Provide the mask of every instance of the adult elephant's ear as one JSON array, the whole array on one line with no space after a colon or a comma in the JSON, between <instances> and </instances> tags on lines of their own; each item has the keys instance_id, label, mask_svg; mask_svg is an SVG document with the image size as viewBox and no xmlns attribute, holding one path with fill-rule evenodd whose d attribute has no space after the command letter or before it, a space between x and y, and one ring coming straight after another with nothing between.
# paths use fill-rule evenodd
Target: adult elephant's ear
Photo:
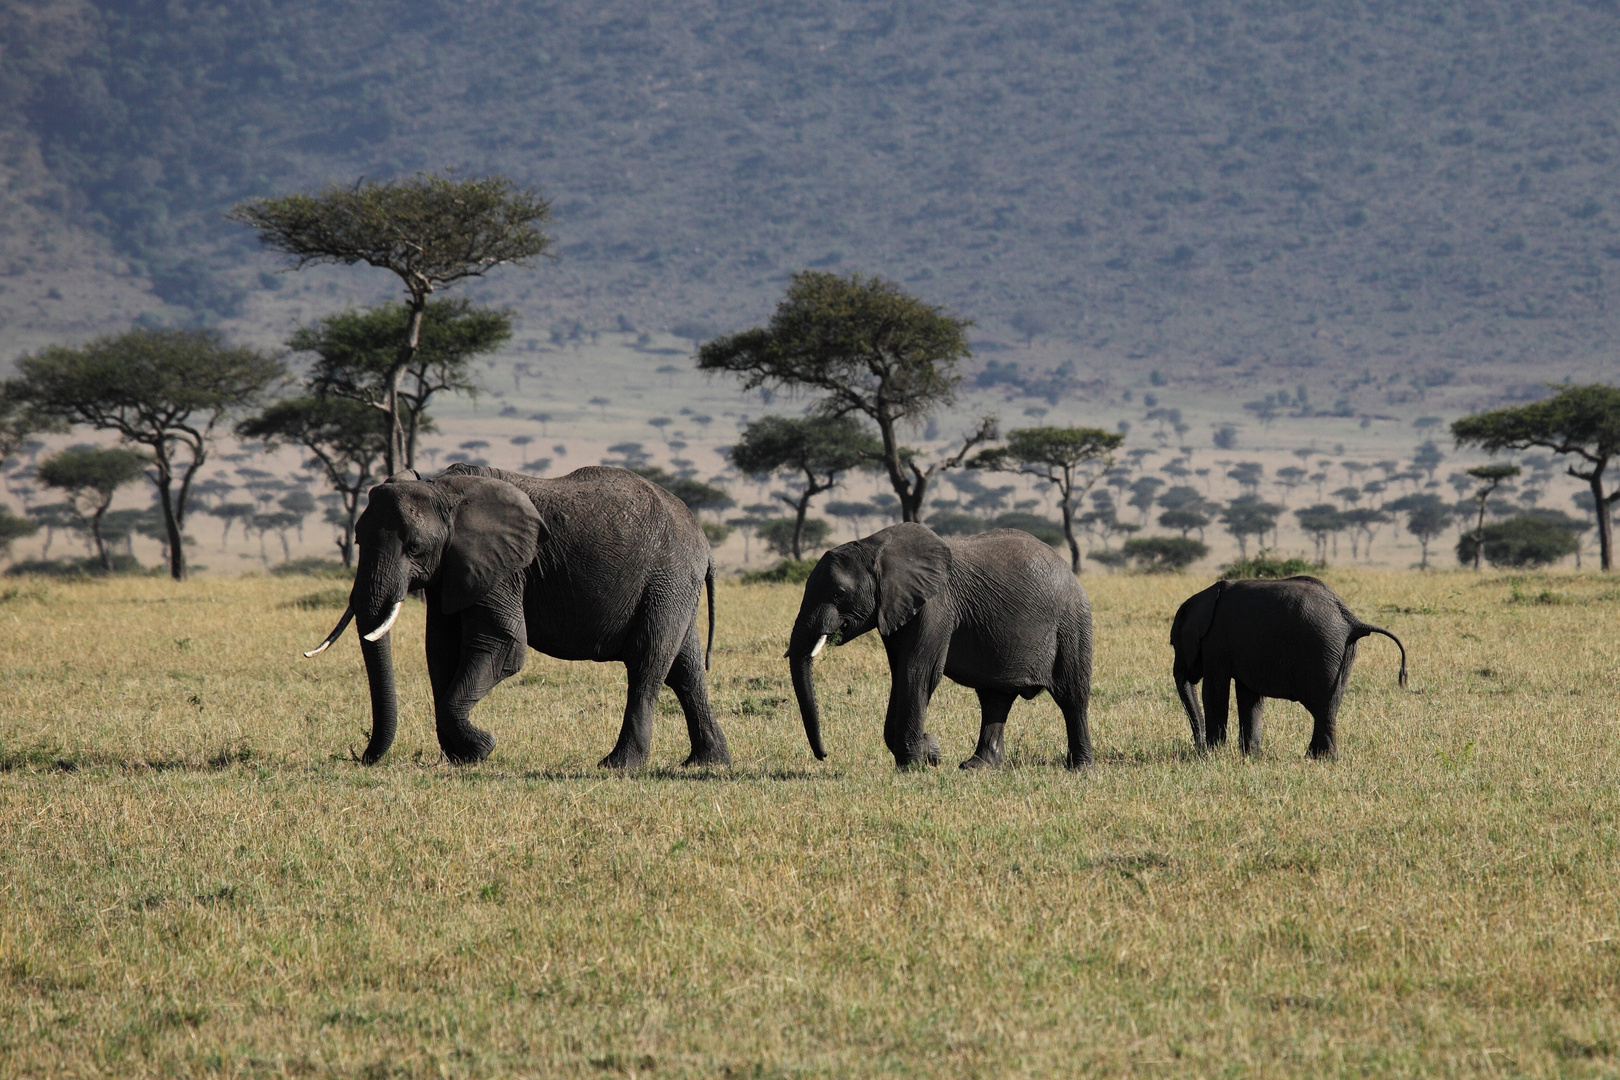
<instances>
[{"instance_id":1,"label":"adult elephant's ear","mask_svg":"<svg viewBox=\"0 0 1620 1080\"><path fill-rule=\"evenodd\" d=\"M884 530L877 535L885 538L876 555L876 569L878 601L878 627L880 634L888 635L906 624L945 585L952 562L951 548L929 529L919 523L903 523Z\"/></svg>"},{"instance_id":2,"label":"adult elephant's ear","mask_svg":"<svg viewBox=\"0 0 1620 1080\"><path fill-rule=\"evenodd\" d=\"M461 611L484 597L498 582L532 561L548 531L529 498L518 488L502 481L482 477L458 476L437 480L438 485L456 497L451 533L439 570L442 609L446 614Z\"/></svg>"}]
</instances>

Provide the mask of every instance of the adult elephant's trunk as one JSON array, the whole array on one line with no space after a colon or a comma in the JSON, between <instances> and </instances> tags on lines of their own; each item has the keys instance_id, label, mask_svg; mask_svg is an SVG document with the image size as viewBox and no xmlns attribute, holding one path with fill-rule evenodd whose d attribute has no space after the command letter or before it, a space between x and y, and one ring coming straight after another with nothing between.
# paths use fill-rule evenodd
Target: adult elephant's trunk
<instances>
[{"instance_id":1,"label":"adult elephant's trunk","mask_svg":"<svg viewBox=\"0 0 1620 1080\"><path fill-rule=\"evenodd\" d=\"M401 610L408 584L397 542L385 542L369 552L362 547L360 565L351 594L350 606L355 614L370 691L373 724L369 743L361 760L364 765L374 764L390 750L397 731L398 708L391 649L391 630Z\"/></svg>"},{"instance_id":2,"label":"adult elephant's trunk","mask_svg":"<svg viewBox=\"0 0 1620 1080\"><path fill-rule=\"evenodd\" d=\"M829 607L825 612L801 613L794 626L786 655L789 661L792 681L809 745L817 760L825 760L826 756L821 737L819 708L815 693L812 670L814 659L825 645L830 635L837 627L839 620L837 610Z\"/></svg>"},{"instance_id":3,"label":"adult elephant's trunk","mask_svg":"<svg viewBox=\"0 0 1620 1080\"><path fill-rule=\"evenodd\" d=\"M817 760L824 760L827 756L822 744L818 703L816 699L812 673L813 659L809 653L790 659L792 681L810 748Z\"/></svg>"},{"instance_id":4,"label":"adult elephant's trunk","mask_svg":"<svg viewBox=\"0 0 1620 1080\"><path fill-rule=\"evenodd\" d=\"M391 747L397 732L398 710L391 649L391 637L384 633L376 642L362 636L361 647L367 673L372 709L373 724L368 745L361 759L362 763L369 766L381 759Z\"/></svg>"}]
</instances>

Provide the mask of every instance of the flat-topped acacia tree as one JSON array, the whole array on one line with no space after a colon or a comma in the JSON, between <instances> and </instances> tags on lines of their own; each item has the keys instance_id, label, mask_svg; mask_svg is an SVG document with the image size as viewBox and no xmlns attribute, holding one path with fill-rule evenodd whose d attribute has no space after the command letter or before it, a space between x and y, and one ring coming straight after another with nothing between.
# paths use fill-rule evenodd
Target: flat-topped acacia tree
<instances>
[{"instance_id":1,"label":"flat-topped acacia tree","mask_svg":"<svg viewBox=\"0 0 1620 1080\"><path fill-rule=\"evenodd\" d=\"M781 471L802 473L806 481L796 497L783 491L775 495L793 509L795 516L790 551L792 559L802 560L805 523L811 499L837 486L842 473L877 461L881 455L881 443L853 416L796 418L768 416L749 424L729 453L729 460L744 474L764 478Z\"/></svg>"},{"instance_id":2,"label":"flat-topped acacia tree","mask_svg":"<svg viewBox=\"0 0 1620 1080\"><path fill-rule=\"evenodd\" d=\"M3 396L61 425L76 424L117 432L126 443L148 448L164 524L171 578L183 579L186 569L183 534L192 482L207 458L218 425L230 416L250 409L286 373L282 362L250 348L228 345L216 331L139 329L120 335L96 339L76 349L57 345L17 361L18 376L7 383Z\"/></svg>"},{"instance_id":3,"label":"flat-topped acacia tree","mask_svg":"<svg viewBox=\"0 0 1620 1080\"><path fill-rule=\"evenodd\" d=\"M391 474L404 465L404 431L399 402L400 380L416 359L424 311L432 293L505 264L526 265L549 252L553 242L542 228L550 220L550 204L535 190L520 190L501 175L469 180L423 173L407 179L383 183L362 180L351 186L332 185L315 194L296 194L239 203L227 216L257 229L262 245L288 255L296 269L311 264L369 265L394 272L405 285L407 300L397 357L386 374L387 450L384 467Z\"/></svg>"},{"instance_id":4,"label":"flat-topped acacia tree","mask_svg":"<svg viewBox=\"0 0 1620 1080\"><path fill-rule=\"evenodd\" d=\"M1613 565L1613 540L1610 507L1620 496L1620 490L1606 494L1604 478L1608 465L1620 452L1620 388L1599 384L1558 387L1559 392L1540 402L1481 413L1453 422L1452 433L1457 446L1475 446L1491 453L1540 447L1577 458L1586 465L1569 465L1568 474L1587 483L1594 498L1602 569L1607 572Z\"/></svg>"},{"instance_id":5,"label":"flat-topped acacia tree","mask_svg":"<svg viewBox=\"0 0 1620 1080\"><path fill-rule=\"evenodd\" d=\"M882 446L880 460L898 497L904 521L919 521L930 482L941 471L960 466L973 446L997 438L994 418L983 418L957 452L924 467L916 450L901 444L897 428L904 422L917 422L952 404L961 379L957 364L970 355L965 333L971 323L912 297L882 278L803 271L795 275L767 325L705 342L697 352L698 369L738 375L745 389L807 390L824 394L815 411L827 417L863 413L875 423Z\"/></svg>"},{"instance_id":6,"label":"flat-topped acacia tree","mask_svg":"<svg viewBox=\"0 0 1620 1080\"><path fill-rule=\"evenodd\" d=\"M1074 515L1076 506L1098 479L1114 466L1114 453L1124 441L1124 434L1093 428L1040 427L1015 430L1008 435L1006 445L985 450L968 462L968 466L1026 475L1052 484L1057 487L1064 535L1070 550L1072 572L1081 573L1081 556L1074 530Z\"/></svg>"}]
</instances>

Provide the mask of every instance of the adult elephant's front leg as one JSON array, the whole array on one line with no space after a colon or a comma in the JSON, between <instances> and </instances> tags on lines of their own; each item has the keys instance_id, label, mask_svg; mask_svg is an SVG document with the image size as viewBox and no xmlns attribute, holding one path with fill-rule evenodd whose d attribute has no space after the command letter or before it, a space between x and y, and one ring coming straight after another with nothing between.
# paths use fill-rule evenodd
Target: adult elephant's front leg
<instances>
[{"instance_id":1,"label":"adult elephant's front leg","mask_svg":"<svg viewBox=\"0 0 1620 1080\"><path fill-rule=\"evenodd\" d=\"M520 619L515 621L511 612L478 605L455 615L429 614L427 642L428 666L434 694L436 734L442 751L452 763L472 763L486 758L495 746L495 736L471 723L470 712L497 683L521 670L526 655L526 637Z\"/></svg>"},{"instance_id":2,"label":"adult elephant's front leg","mask_svg":"<svg viewBox=\"0 0 1620 1080\"><path fill-rule=\"evenodd\" d=\"M885 722L885 743L894 756L898 768L924 764L937 765L941 759L938 740L924 730L928 704L944 673L946 649L942 646L930 648L915 621L884 640L891 668L891 690Z\"/></svg>"}]
</instances>

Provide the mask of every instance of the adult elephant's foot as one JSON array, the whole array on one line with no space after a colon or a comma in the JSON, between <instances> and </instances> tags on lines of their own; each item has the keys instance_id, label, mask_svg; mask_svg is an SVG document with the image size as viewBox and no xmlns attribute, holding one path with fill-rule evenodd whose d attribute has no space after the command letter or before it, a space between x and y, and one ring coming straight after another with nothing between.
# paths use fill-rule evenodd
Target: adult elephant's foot
<instances>
[{"instance_id":1,"label":"adult elephant's foot","mask_svg":"<svg viewBox=\"0 0 1620 1080\"><path fill-rule=\"evenodd\" d=\"M492 734L468 723L457 729L441 729L438 733L441 749L451 764L469 764L478 762L488 757L496 744L496 739Z\"/></svg>"},{"instance_id":2,"label":"adult elephant's foot","mask_svg":"<svg viewBox=\"0 0 1620 1080\"><path fill-rule=\"evenodd\" d=\"M1313 742L1308 748L1307 756L1313 759L1322 760L1336 760L1338 756L1335 744L1319 745Z\"/></svg>"},{"instance_id":3,"label":"adult elephant's foot","mask_svg":"<svg viewBox=\"0 0 1620 1080\"><path fill-rule=\"evenodd\" d=\"M631 750L617 748L598 762L598 767L626 771L632 770L640 767L645 763L649 755L645 752L638 753Z\"/></svg>"},{"instance_id":4,"label":"adult elephant's foot","mask_svg":"<svg viewBox=\"0 0 1620 1080\"><path fill-rule=\"evenodd\" d=\"M993 761L976 755L960 763L959 768L964 770L995 769L1000 767L1001 761Z\"/></svg>"},{"instance_id":5,"label":"adult elephant's foot","mask_svg":"<svg viewBox=\"0 0 1620 1080\"><path fill-rule=\"evenodd\" d=\"M1089 755L1081 757L1071 754L1066 756L1065 763L1065 767L1072 771L1090 771L1093 765L1093 760Z\"/></svg>"},{"instance_id":6,"label":"adult elephant's foot","mask_svg":"<svg viewBox=\"0 0 1620 1080\"><path fill-rule=\"evenodd\" d=\"M695 767L706 766L729 766L733 763L728 750L723 747L706 748L701 750L694 749L687 759L682 762L683 766Z\"/></svg>"},{"instance_id":7,"label":"adult elephant's foot","mask_svg":"<svg viewBox=\"0 0 1620 1080\"><path fill-rule=\"evenodd\" d=\"M896 767L902 770L913 768L936 767L941 763L941 749L937 740L932 734L924 733L919 746L895 753Z\"/></svg>"}]
</instances>

